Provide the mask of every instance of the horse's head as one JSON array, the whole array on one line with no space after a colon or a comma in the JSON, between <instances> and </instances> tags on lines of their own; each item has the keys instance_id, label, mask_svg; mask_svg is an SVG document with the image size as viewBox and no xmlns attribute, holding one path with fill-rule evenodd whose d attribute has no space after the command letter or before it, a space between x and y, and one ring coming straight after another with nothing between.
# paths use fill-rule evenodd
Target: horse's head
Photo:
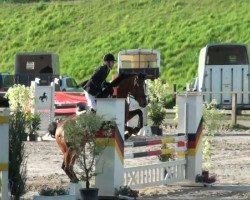
<instances>
[{"instance_id":1,"label":"horse's head","mask_svg":"<svg viewBox=\"0 0 250 200\"><path fill-rule=\"evenodd\" d=\"M128 95L135 99L138 103L140 107L145 107L147 104L147 98L145 94L145 75L141 74L129 74L123 77L124 79L118 85L117 97L124 98L126 98Z\"/></svg>"}]
</instances>

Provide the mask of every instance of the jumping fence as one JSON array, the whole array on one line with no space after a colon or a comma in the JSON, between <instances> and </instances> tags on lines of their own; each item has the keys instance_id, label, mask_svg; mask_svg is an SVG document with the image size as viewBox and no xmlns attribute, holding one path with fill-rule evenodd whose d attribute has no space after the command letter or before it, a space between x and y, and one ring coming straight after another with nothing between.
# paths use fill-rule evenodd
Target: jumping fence
<instances>
[{"instance_id":1,"label":"jumping fence","mask_svg":"<svg viewBox=\"0 0 250 200\"><path fill-rule=\"evenodd\" d=\"M96 171L98 174L95 178L96 187L98 187L100 196L112 196L114 193L114 188L118 188L123 185L127 185L135 189L150 186L154 186L186 180L194 182L197 175L202 173L202 121L202 96L197 94L183 95L179 94L177 98L178 112L178 126L177 135L173 137L158 139L158 140L135 142L124 142L124 99L113 99L112 101L104 99L98 99L97 104L97 113L103 115L108 119L114 118L117 120L118 128L114 136L110 140L109 146L105 148L104 152L101 159L96 166ZM172 161L145 165L133 166L128 167L124 166L125 159L139 159L139 157L145 157L165 155L169 155L171 154L175 154L176 159ZM173 148L160 149L138 152L124 153L127 147L136 148L139 146L150 146L166 144L170 144L171 143ZM105 138L98 138L101 142L101 140L105 141Z\"/></svg>"},{"instance_id":2,"label":"jumping fence","mask_svg":"<svg viewBox=\"0 0 250 200\"><path fill-rule=\"evenodd\" d=\"M185 172L187 147L187 140L186 136L173 136L171 137L167 137L162 139L145 141L133 142L126 142L124 147L152 147L156 146L159 148L156 150L151 150L142 152L130 153L125 153L124 156L125 159L133 159L145 157L158 156L166 156L170 159L166 162L161 162L153 164L143 165L131 167L124 167L124 184L134 188L143 188L149 186L154 186L159 185L181 181L185 179Z\"/></svg>"}]
</instances>

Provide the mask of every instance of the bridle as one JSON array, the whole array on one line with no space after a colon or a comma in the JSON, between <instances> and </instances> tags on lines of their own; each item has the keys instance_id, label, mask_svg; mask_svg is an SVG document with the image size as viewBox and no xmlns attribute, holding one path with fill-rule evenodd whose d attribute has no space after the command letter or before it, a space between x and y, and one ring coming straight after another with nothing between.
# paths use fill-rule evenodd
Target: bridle
<instances>
[{"instance_id":1,"label":"bridle","mask_svg":"<svg viewBox=\"0 0 250 200\"><path fill-rule=\"evenodd\" d=\"M138 101L138 99L142 98L147 99L147 95L145 93L145 82L143 87L144 91L143 94L138 95L134 94L132 96L131 91L130 93L129 91L127 96L130 100L130 98L136 100L134 101ZM135 86L139 87L140 83L139 85L139 76L136 76L134 79L134 86ZM129 100L128 99L128 104L130 104Z\"/></svg>"},{"instance_id":2,"label":"bridle","mask_svg":"<svg viewBox=\"0 0 250 200\"><path fill-rule=\"evenodd\" d=\"M136 100L140 98L145 98L146 100L147 96L148 95L143 94L145 95L138 95L134 96L136 95L130 95L132 94L128 93L128 97L132 99Z\"/></svg>"}]
</instances>

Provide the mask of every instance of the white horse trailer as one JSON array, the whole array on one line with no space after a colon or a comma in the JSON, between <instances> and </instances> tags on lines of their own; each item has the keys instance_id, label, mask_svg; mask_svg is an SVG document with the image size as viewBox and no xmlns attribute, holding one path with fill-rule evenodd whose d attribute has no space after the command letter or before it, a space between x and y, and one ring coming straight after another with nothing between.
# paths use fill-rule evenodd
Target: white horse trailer
<instances>
[{"instance_id":1,"label":"white horse trailer","mask_svg":"<svg viewBox=\"0 0 250 200\"><path fill-rule=\"evenodd\" d=\"M230 108L232 100L231 95L232 91L233 92L237 93L237 101L238 107L247 107L249 103L249 95L248 93L250 88L249 81L249 58L248 49L247 45L241 44L211 44L201 49L199 59L198 78L196 82L196 87L198 91L205 92L205 94L202 99L207 102L211 102L214 98L220 107L226 108Z\"/></svg>"},{"instance_id":2,"label":"white horse trailer","mask_svg":"<svg viewBox=\"0 0 250 200\"><path fill-rule=\"evenodd\" d=\"M124 50L119 52L118 57L118 73L120 74L122 73L137 74L141 73L145 75L149 79L155 79L159 77L160 75L160 52L156 50L150 49L131 49L129 50Z\"/></svg>"}]
</instances>

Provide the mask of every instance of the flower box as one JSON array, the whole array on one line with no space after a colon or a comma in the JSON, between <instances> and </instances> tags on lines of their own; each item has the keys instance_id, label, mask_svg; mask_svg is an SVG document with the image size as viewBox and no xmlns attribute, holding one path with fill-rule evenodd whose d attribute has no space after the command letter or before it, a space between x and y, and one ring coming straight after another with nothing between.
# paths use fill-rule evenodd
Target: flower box
<instances>
[{"instance_id":1,"label":"flower box","mask_svg":"<svg viewBox=\"0 0 250 200\"><path fill-rule=\"evenodd\" d=\"M51 196L45 196L35 195L34 197L33 195L33 200L76 200L76 195L67 195Z\"/></svg>"}]
</instances>

